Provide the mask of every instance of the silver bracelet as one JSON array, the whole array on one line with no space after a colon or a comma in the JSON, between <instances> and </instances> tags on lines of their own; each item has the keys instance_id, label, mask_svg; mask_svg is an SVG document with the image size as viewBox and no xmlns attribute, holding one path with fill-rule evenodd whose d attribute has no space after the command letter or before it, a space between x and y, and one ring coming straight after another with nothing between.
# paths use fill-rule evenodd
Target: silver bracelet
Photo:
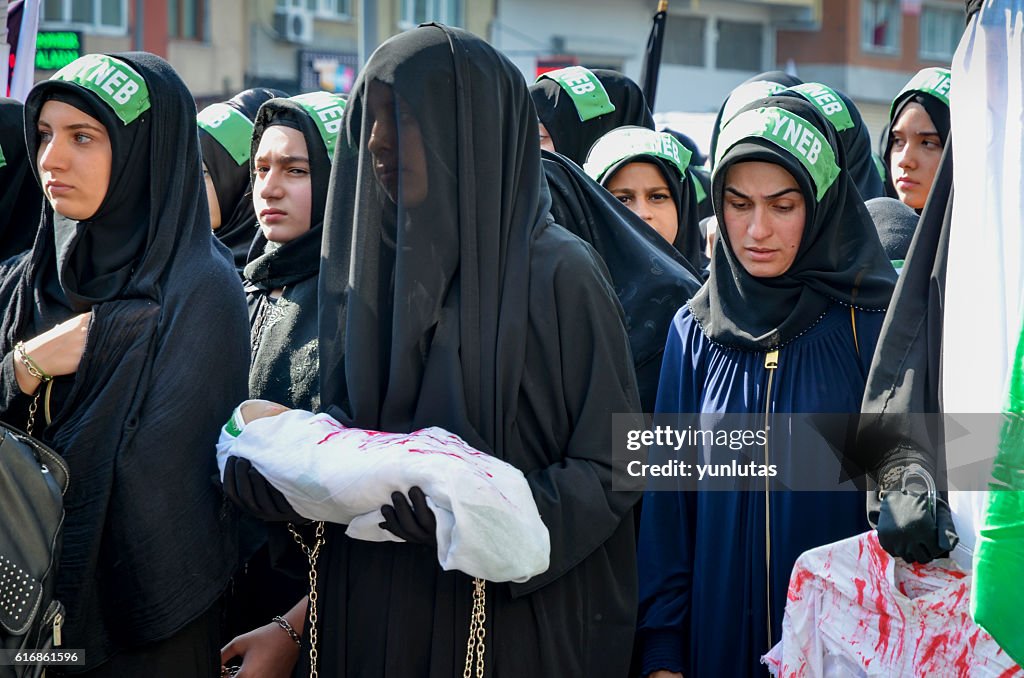
<instances>
[{"instance_id":1,"label":"silver bracelet","mask_svg":"<svg viewBox=\"0 0 1024 678\"><path fill-rule=\"evenodd\" d=\"M276 616L271 620L278 624L289 636L296 644L297 646L301 646L301 638L287 619L282 616Z\"/></svg>"}]
</instances>

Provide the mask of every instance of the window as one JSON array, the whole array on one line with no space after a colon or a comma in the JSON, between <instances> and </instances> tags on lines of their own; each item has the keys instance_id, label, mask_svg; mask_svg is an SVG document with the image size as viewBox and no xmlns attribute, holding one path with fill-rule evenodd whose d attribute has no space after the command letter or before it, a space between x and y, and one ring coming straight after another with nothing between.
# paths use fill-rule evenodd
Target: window
<instances>
[{"instance_id":1,"label":"window","mask_svg":"<svg viewBox=\"0 0 1024 678\"><path fill-rule=\"evenodd\" d=\"M952 58L964 31L963 9L940 6L926 5L922 9L920 20L920 56L924 59L930 59L948 62Z\"/></svg>"},{"instance_id":2,"label":"window","mask_svg":"<svg viewBox=\"0 0 1024 678\"><path fill-rule=\"evenodd\" d=\"M168 0L168 33L172 39L195 40L203 40L205 36L205 14L206 4L205 0Z\"/></svg>"},{"instance_id":3,"label":"window","mask_svg":"<svg viewBox=\"0 0 1024 678\"><path fill-rule=\"evenodd\" d=\"M901 15L900 3L896 0L861 0L861 38L862 48L866 51L873 51L893 53L898 53L900 49Z\"/></svg>"},{"instance_id":4,"label":"window","mask_svg":"<svg viewBox=\"0 0 1024 678\"><path fill-rule=\"evenodd\" d=\"M719 20L717 25L718 35L716 46L716 68L759 72L763 70L763 44L764 26L759 23L751 23L723 20Z\"/></svg>"},{"instance_id":5,"label":"window","mask_svg":"<svg viewBox=\"0 0 1024 678\"><path fill-rule=\"evenodd\" d=\"M127 30L127 0L44 0L41 9L41 23L46 27L55 27L80 29L89 32L124 34Z\"/></svg>"},{"instance_id":6,"label":"window","mask_svg":"<svg viewBox=\"0 0 1024 678\"><path fill-rule=\"evenodd\" d=\"M317 6L316 10L317 16L328 18L349 18L351 15L351 0L317 0Z\"/></svg>"},{"instance_id":7,"label":"window","mask_svg":"<svg viewBox=\"0 0 1024 678\"><path fill-rule=\"evenodd\" d=\"M705 66L705 37L706 21L705 17L681 16L668 15L666 22L662 61L666 64L701 67Z\"/></svg>"},{"instance_id":8,"label":"window","mask_svg":"<svg viewBox=\"0 0 1024 678\"><path fill-rule=\"evenodd\" d=\"M435 21L454 26L459 26L463 24L463 0L402 0L400 24L404 27L412 27L426 22Z\"/></svg>"}]
</instances>

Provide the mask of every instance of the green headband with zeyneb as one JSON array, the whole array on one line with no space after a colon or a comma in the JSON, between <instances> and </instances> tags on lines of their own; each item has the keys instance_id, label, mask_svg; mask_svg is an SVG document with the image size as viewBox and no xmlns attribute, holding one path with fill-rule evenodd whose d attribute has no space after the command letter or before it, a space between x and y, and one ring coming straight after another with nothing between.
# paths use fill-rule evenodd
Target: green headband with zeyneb
<instances>
[{"instance_id":1,"label":"green headband with zeyneb","mask_svg":"<svg viewBox=\"0 0 1024 678\"><path fill-rule=\"evenodd\" d=\"M810 82L788 88L788 90L797 93L814 105L833 126L837 132L842 132L855 126L849 111L842 99L834 90L820 83Z\"/></svg>"},{"instance_id":2,"label":"green headband with zeyneb","mask_svg":"<svg viewBox=\"0 0 1024 678\"><path fill-rule=\"evenodd\" d=\"M197 123L199 127L207 132L219 143L238 165L242 165L248 162L251 154L251 141L253 130L253 123L240 111L226 103L217 103L207 107L197 115Z\"/></svg>"},{"instance_id":3,"label":"green headband with zeyneb","mask_svg":"<svg viewBox=\"0 0 1024 678\"><path fill-rule=\"evenodd\" d=\"M297 103L307 113L314 122L326 147L328 156L333 160L335 146L342 124L342 119L347 101L342 97L336 94L323 91L318 91L291 97L287 100Z\"/></svg>"},{"instance_id":4,"label":"green headband with zeyneb","mask_svg":"<svg viewBox=\"0 0 1024 678\"><path fill-rule=\"evenodd\" d=\"M751 102L777 94L786 89L784 85L771 81L759 80L739 85L731 92L722 108L721 126L733 118L737 112Z\"/></svg>"},{"instance_id":5,"label":"green headband with zeyneb","mask_svg":"<svg viewBox=\"0 0 1024 678\"><path fill-rule=\"evenodd\" d=\"M591 70L578 66L574 66L544 73L537 80L550 79L557 83L570 97L582 122L613 112L615 108L599 78Z\"/></svg>"},{"instance_id":6,"label":"green headband with zeyneb","mask_svg":"<svg viewBox=\"0 0 1024 678\"><path fill-rule=\"evenodd\" d=\"M92 92L106 104L125 125L130 124L151 107L149 92L144 78L127 63L115 57L99 54L89 54L79 58L55 73L49 80L74 83Z\"/></svg>"},{"instance_id":7,"label":"green headband with zeyneb","mask_svg":"<svg viewBox=\"0 0 1024 678\"><path fill-rule=\"evenodd\" d=\"M906 93L915 91L928 94L938 99L948 107L950 104L949 97L951 82L951 72L948 68L932 67L921 70L907 83L894 100L890 110L890 120L895 113L896 105Z\"/></svg>"},{"instance_id":8,"label":"green headband with zeyneb","mask_svg":"<svg viewBox=\"0 0 1024 678\"><path fill-rule=\"evenodd\" d=\"M722 159L729 149L744 139L753 138L765 139L792 156L806 169L816 189L816 202L821 199L840 174L834 151L823 134L811 123L795 113L776 107L763 107L739 113L723 127L720 137L715 165L719 168Z\"/></svg>"},{"instance_id":9,"label":"green headband with zeyneb","mask_svg":"<svg viewBox=\"0 0 1024 678\"><path fill-rule=\"evenodd\" d=\"M692 153L673 136L665 132L657 132L643 127L624 127L613 130L601 137L591 149L584 167L585 172L596 181L601 181L608 170L624 159L641 155L653 156L669 163L678 170L680 177L685 177Z\"/></svg>"}]
</instances>

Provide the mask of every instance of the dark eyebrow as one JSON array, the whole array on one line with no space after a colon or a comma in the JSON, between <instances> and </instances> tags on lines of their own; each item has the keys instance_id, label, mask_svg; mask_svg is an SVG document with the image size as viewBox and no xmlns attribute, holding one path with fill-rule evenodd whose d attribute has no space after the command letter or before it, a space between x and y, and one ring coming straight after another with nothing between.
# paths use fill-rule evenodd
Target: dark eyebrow
<instances>
[{"instance_id":1,"label":"dark eyebrow","mask_svg":"<svg viewBox=\"0 0 1024 678\"><path fill-rule=\"evenodd\" d=\"M789 187L781 190L775 193L765 196L764 199L771 200L781 197L791 192L800 192L800 189L795 187ZM751 198L730 186L725 187L725 192L729 192L741 198L750 200Z\"/></svg>"},{"instance_id":2,"label":"dark eyebrow","mask_svg":"<svg viewBox=\"0 0 1024 678\"><path fill-rule=\"evenodd\" d=\"M104 127L95 125L91 123L83 122L81 123L75 123L63 126L63 129L70 130L89 130L106 134L106 130ZM52 128L52 125L48 122L40 118L36 124Z\"/></svg>"},{"instance_id":3,"label":"dark eyebrow","mask_svg":"<svg viewBox=\"0 0 1024 678\"><path fill-rule=\"evenodd\" d=\"M285 164L304 163L309 164L309 160L308 157L300 156L286 156L280 156L276 159L278 164ZM257 161L265 161L265 155L257 155L255 159Z\"/></svg>"},{"instance_id":4,"label":"dark eyebrow","mask_svg":"<svg viewBox=\"0 0 1024 678\"><path fill-rule=\"evenodd\" d=\"M916 132L916 135L921 136L934 136L938 137L939 135L940 134L936 131L932 130L933 131L920 131Z\"/></svg>"}]
</instances>

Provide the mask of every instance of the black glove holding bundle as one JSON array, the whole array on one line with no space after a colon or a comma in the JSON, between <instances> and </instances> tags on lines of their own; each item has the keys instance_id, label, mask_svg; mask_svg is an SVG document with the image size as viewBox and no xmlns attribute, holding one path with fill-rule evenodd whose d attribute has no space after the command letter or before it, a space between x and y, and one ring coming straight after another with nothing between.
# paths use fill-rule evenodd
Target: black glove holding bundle
<instances>
[{"instance_id":1,"label":"black glove holding bundle","mask_svg":"<svg viewBox=\"0 0 1024 678\"><path fill-rule=\"evenodd\" d=\"M380 508L385 521L378 525L409 543L436 546L436 518L426 502L426 496L419 487L414 486L408 491L409 500L400 492L395 492L391 495L393 506L384 505Z\"/></svg>"},{"instance_id":2,"label":"black glove holding bundle","mask_svg":"<svg viewBox=\"0 0 1024 678\"><path fill-rule=\"evenodd\" d=\"M239 457L231 456L226 459L223 483L224 492L233 502L254 516L268 522L290 522L302 524L310 522L295 511L282 493L275 488L254 468L249 460Z\"/></svg>"},{"instance_id":3,"label":"black glove holding bundle","mask_svg":"<svg viewBox=\"0 0 1024 678\"><path fill-rule=\"evenodd\" d=\"M937 558L947 556L959 541L948 504L937 495L931 475L916 463L906 467L897 467L898 482L893 482L893 472L887 473L890 489L880 490L877 494L877 533L880 545L886 552L907 562L927 563Z\"/></svg>"}]
</instances>

